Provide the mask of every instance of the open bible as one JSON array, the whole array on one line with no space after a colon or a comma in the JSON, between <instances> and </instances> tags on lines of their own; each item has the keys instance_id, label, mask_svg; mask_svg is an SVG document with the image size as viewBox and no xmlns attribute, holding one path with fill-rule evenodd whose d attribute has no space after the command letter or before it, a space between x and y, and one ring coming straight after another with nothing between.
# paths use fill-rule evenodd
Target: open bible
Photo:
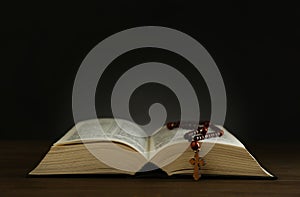
<instances>
[{"instance_id":1,"label":"open bible","mask_svg":"<svg viewBox=\"0 0 300 197\"><path fill-rule=\"evenodd\" d=\"M155 170L146 166L150 163L164 171L169 175L180 174L193 174L194 167L188 162L192 158L194 153L190 146L190 142L184 138L184 134L190 130L179 128L170 130L165 126L160 128L150 136L145 135L145 133L139 126L132 122L119 119L95 119L79 122L51 147L49 151L36 168L29 173L31 175L50 175L73 174L129 174L133 175L137 172ZM252 155L247 151L243 144L224 128L220 126L216 126L224 131L224 135L218 138L208 139L203 139L201 147L200 154L206 161L206 165L201 168L201 174L208 175L250 176L261 177L272 177L274 176L262 168ZM101 124L101 130L98 129ZM212 130L209 128L208 133Z\"/></svg>"}]
</instances>

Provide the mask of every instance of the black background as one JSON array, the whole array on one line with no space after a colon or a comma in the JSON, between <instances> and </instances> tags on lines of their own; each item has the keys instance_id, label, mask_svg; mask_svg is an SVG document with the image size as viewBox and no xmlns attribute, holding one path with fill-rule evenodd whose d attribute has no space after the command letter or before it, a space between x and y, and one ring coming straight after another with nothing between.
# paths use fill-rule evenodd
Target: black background
<instances>
[{"instance_id":1,"label":"black background","mask_svg":"<svg viewBox=\"0 0 300 197\"><path fill-rule=\"evenodd\" d=\"M72 89L76 73L82 61L91 49L101 41L110 35L129 28L148 25L169 27L184 32L199 41L212 56L219 68L225 84L228 104L225 126L241 140L249 144L264 141L272 142L281 141L296 141L299 136L299 126L300 100L298 76L299 58L299 6L286 4L222 3L197 3L181 1L158 2L150 1L146 3L121 1L113 3L78 3L72 2L63 4L41 3L16 3L2 6L1 21L1 139L48 139L54 141L62 136L74 123L72 112ZM111 117L110 104L110 92L115 82L126 69L140 63L154 60L170 64L188 76L197 91L202 112L201 116L206 120L210 116L210 101L206 85L202 79L185 60L170 52L151 48L132 51L119 57L110 66L98 85L96 100L97 111L100 117ZM165 105L168 112L168 120L178 118L179 109L177 100L168 88L155 84L149 84L137 89L131 98L130 109L133 116L140 123L148 122L147 109L152 103L159 102Z\"/></svg>"}]
</instances>

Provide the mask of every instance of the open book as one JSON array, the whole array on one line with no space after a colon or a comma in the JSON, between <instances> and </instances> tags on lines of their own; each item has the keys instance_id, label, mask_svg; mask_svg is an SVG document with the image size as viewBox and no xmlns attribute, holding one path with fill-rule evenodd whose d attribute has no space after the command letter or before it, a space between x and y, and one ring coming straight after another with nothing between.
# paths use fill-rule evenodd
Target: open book
<instances>
[{"instance_id":1,"label":"open book","mask_svg":"<svg viewBox=\"0 0 300 197\"><path fill-rule=\"evenodd\" d=\"M69 131L59 140L52 146L50 150L36 168L30 172L30 175L47 175L70 174L129 174L133 175L137 172L151 170L155 170L148 166L150 162L154 166L163 170L169 175L180 174L193 174L194 167L188 161L194 156L194 152L190 147L190 142L184 138L184 134L190 130L179 128L168 130L165 125L159 129L150 136L147 136L139 126L129 121L118 119L95 119L80 122ZM223 127L216 126L224 131L224 135L218 138L203 139L200 154L206 161L206 165L201 168L201 174L215 175L273 177L273 175L263 169L255 159L245 148L243 144L239 141ZM99 130L99 123L103 129ZM208 133L212 131L209 128Z\"/></svg>"}]
</instances>

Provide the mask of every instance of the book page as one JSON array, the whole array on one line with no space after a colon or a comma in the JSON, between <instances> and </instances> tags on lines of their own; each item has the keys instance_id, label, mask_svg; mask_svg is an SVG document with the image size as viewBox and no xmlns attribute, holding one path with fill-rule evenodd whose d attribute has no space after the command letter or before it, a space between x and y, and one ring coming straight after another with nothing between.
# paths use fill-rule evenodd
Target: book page
<instances>
[{"instance_id":1,"label":"book page","mask_svg":"<svg viewBox=\"0 0 300 197\"><path fill-rule=\"evenodd\" d=\"M187 131L179 128L177 129L170 130L164 126L150 138L150 151L153 151L158 149L168 144L174 143L185 140L184 137L184 133Z\"/></svg>"},{"instance_id":2,"label":"book page","mask_svg":"<svg viewBox=\"0 0 300 197\"><path fill-rule=\"evenodd\" d=\"M218 138L205 139L204 142L211 142L215 143L231 145L233 146L244 147L244 145L234 136L227 130L223 127L219 125L217 125L215 126L224 131L224 135ZM210 133L210 130L209 131Z\"/></svg>"},{"instance_id":3,"label":"book page","mask_svg":"<svg viewBox=\"0 0 300 197\"><path fill-rule=\"evenodd\" d=\"M143 154L147 152L148 146L148 137L140 137L145 135L143 130L133 123L125 120L117 119L118 123L113 119L94 119L80 122L75 126L64 136L57 142L53 145L59 145L80 142L105 141L113 141L120 142L132 147ZM99 123L104 131L102 132L99 127Z\"/></svg>"}]
</instances>

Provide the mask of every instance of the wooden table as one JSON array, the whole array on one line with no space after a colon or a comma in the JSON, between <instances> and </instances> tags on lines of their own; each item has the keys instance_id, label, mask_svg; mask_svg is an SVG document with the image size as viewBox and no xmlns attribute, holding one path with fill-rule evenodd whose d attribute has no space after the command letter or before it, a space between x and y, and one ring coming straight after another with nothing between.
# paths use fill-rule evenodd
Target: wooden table
<instances>
[{"instance_id":1,"label":"wooden table","mask_svg":"<svg viewBox=\"0 0 300 197\"><path fill-rule=\"evenodd\" d=\"M43 141L1 141L0 152L1 157L0 168L0 196L22 195L23 196L73 195L78 196L94 195L101 196L194 196L223 195L230 196L234 195L261 196L271 195L278 196L284 196L289 195L300 196L300 166L299 151L300 149L298 144L275 144L253 145L249 148L259 161L279 178L275 180L224 179L202 179L198 182L194 182L191 178L164 178L156 177L152 178L116 177L106 177L102 176L88 177L41 177L33 178L27 176L28 172L36 166L49 149L51 142Z\"/></svg>"}]
</instances>

